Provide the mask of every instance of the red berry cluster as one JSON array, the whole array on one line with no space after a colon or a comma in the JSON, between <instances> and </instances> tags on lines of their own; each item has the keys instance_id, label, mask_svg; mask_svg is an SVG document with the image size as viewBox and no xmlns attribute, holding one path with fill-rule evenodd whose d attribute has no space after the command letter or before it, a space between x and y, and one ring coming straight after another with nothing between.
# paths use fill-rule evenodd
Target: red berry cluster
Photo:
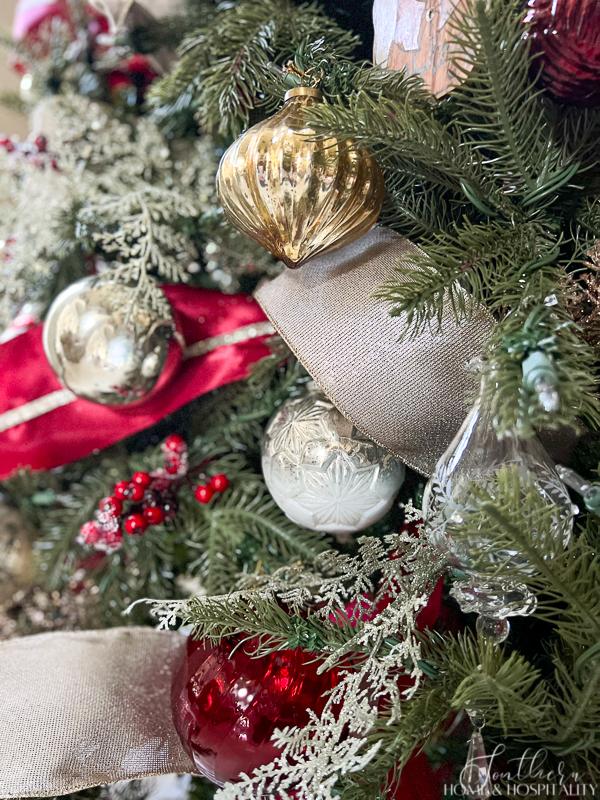
<instances>
[{"instance_id":1,"label":"red berry cluster","mask_svg":"<svg viewBox=\"0 0 600 800\"><path fill-rule=\"evenodd\" d=\"M112 494L100 500L94 519L81 525L78 539L80 543L105 552L113 552L121 546L124 533L131 536L143 534L148 527L158 525L173 518L177 510L176 494L184 482L189 483L191 477L188 473L188 448L182 436L174 434L166 438L161 446L165 466L152 472L139 471L134 473L130 480L121 480L114 485ZM197 486L194 493L199 503L209 503L216 492L223 493L229 486L229 479L224 473L213 475L206 483ZM194 474L204 474L199 470L194 470Z\"/></svg>"},{"instance_id":2,"label":"red berry cluster","mask_svg":"<svg viewBox=\"0 0 600 800\"><path fill-rule=\"evenodd\" d=\"M223 473L219 473L211 477L208 483L200 484L195 487L194 495L197 501L202 504L208 504L212 499L215 493L222 493L226 491L230 484L228 477Z\"/></svg>"},{"instance_id":3,"label":"red berry cluster","mask_svg":"<svg viewBox=\"0 0 600 800\"><path fill-rule=\"evenodd\" d=\"M43 168L49 165L53 170L58 170L58 164L56 160L48 151L48 141L45 135L37 135L33 141L21 141L5 136L0 137L0 148L9 153L21 156L32 163L36 167Z\"/></svg>"},{"instance_id":4,"label":"red berry cluster","mask_svg":"<svg viewBox=\"0 0 600 800\"><path fill-rule=\"evenodd\" d=\"M142 471L134 472L130 480L119 481L114 486L112 494L100 500L95 516L95 520L87 522L80 529L80 542L108 552L118 549L122 543L123 533L130 535L143 534L149 526L158 525L174 517L176 510L176 500L169 481L158 475Z\"/></svg>"}]
</instances>

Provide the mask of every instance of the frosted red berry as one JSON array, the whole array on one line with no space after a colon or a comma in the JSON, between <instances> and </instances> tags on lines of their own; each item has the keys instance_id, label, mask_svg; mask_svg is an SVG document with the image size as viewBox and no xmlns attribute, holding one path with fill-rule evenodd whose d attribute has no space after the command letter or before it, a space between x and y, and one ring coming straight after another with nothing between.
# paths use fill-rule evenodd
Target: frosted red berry
<instances>
[{"instance_id":1,"label":"frosted red berry","mask_svg":"<svg viewBox=\"0 0 600 800\"><path fill-rule=\"evenodd\" d=\"M40 153L46 152L48 143L46 136L42 135L37 135L34 141L35 146Z\"/></svg>"},{"instance_id":2,"label":"frosted red berry","mask_svg":"<svg viewBox=\"0 0 600 800\"><path fill-rule=\"evenodd\" d=\"M229 488L230 484L229 478L223 473L213 475L210 480L210 485L213 490L220 493L225 491Z\"/></svg>"},{"instance_id":3,"label":"frosted red berry","mask_svg":"<svg viewBox=\"0 0 600 800\"><path fill-rule=\"evenodd\" d=\"M119 529L112 531L108 531L103 534L99 547L100 547L107 552L112 552L120 548L123 539L123 535Z\"/></svg>"},{"instance_id":4,"label":"frosted red berry","mask_svg":"<svg viewBox=\"0 0 600 800\"><path fill-rule=\"evenodd\" d=\"M98 525L95 521L88 521L82 525L79 532L81 540L87 545L92 545L97 543L101 537L101 532Z\"/></svg>"},{"instance_id":5,"label":"frosted red berry","mask_svg":"<svg viewBox=\"0 0 600 800\"><path fill-rule=\"evenodd\" d=\"M152 481L152 477L148 472L144 471L136 471L132 477L132 483L140 486L144 488L148 487Z\"/></svg>"},{"instance_id":6,"label":"frosted red berry","mask_svg":"<svg viewBox=\"0 0 600 800\"><path fill-rule=\"evenodd\" d=\"M166 449L175 453L180 453L184 452L186 448L186 444L184 439L180 435L176 434L171 434L165 439L163 444Z\"/></svg>"},{"instance_id":7,"label":"frosted red berry","mask_svg":"<svg viewBox=\"0 0 600 800\"><path fill-rule=\"evenodd\" d=\"M145 492L145 487L139 484L131 483L128 492L128 496L131 500L135 502L139 502L143 499Z\"/></svg>"},{"instance_id":8,"label":"frosted red berry","mask_svg":"<svg viewBox=\"0 0 600 800\"><path fill-rule=\"evenodd\" d=\"M116 516L120 515L123 507L121 499L115 496L108 496L101 499L98 504L99 511L110 513Z\"/></svg>"},{"instance_id":9,"label":"frosted red berry","mask_svg":"<svg viewBox=\"0 0 600 800\"><path fill-rule=\"evenodd\" d=\"M123 500L129 497L130 483L127 481L121 481L116 483L114 487L113 493L116 498Z\"/></svg>"},{"instance_id":10,"label":"frosted red berry","mask_svg":"<svg viewBox=\"0 0 600 800\"><path fill-rule=\"evenodd\" d=\"M141 72L143 73L151 71L150 63L144 55L140 54L132 54L127 61L126 67L129 72Z\"/></svg>"},{"instance_id":11,"label":"frosted red berry","mask_svg":"<svg viewBox=\"0 0 600 800\"><path fill-rule=\"evenodd\" d=\"M125 518L124 524L124 528L127 534L132 535L140 534L144 532L149 524L141 513L134 513Z\"/></svg>"},{"instance_id":12,"label":"frosted red berry","mask_svg":"<svg viewBox=\"0 0 600 800\"><path fill-rule=\"evenodd\" d=\"M171 456L167 461L165 465L165 471L169 474L177 474L181 467L181 459L177 456Z\"/></svg>"},{"instance_id":13,"label":"frosted red berry","mask_svg":"<svg viewBox=\"0 0 600 800\"><path fill-rule=\"evenodd\" d=\"M195 490L194 494L197 501L202 504L206 504L210 502L214 494L213 488L209 485L198 485Z\"/></svg>"},{"instance_id":14,"label":"frosted red berry","mask_svg":"<svg viewBox=\"0 0 600 800\"><path fill-rule=\"evenodd\" d=\"M145 519L149 525L157 525L162 523L165 518L165 514L161 506L148 506L143 509L143 515Z\"/></svg>"}]
</instances>

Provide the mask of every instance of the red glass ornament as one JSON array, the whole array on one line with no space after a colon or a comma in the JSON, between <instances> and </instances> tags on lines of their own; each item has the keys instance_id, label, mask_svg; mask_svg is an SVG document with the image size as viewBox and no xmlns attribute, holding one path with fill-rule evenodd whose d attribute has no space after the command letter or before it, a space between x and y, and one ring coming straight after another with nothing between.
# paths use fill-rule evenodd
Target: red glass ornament
<instances>
[{"instance_id":1,"label":"red glass ornament","mask_svg":"<svg viewBox=\"0 0 600 800\"><path fill-rule=\"evenodd\" d=\"M452 781L451 771L444 769L434 772L426 755L421 752L413 755L407 762L399 776L394 781L393 774L390 775L391 784L386 795L387 800L440 800L444 795L444 785L445 780L449 785Z\"/></svg>"},{"instance_id":2,"label":"red glass ornament","mask_svg":"<svg viewBox=\"0 0 600 800\"><path fill-rule=\"evenodd\" d=\"M211 477L210 481L210 485L214 491L219 492L224 492L229 488L230 482L226 474L222 473L221 474L217 474Z\"/></svg>"},{"instance_id":3,"label":"red glass ornament","mask_svg":"<svg viewBox=\"0 0 600 800\"><path fill-rule=\"evenodd\" d=\"M124 525L125 532L130 535L134 535L142 533L146 530L148 523L142 514L138 513L134 513L125 518Z\"/></svg>"},{"instance_id":4,"label":"red glass ornament","mask_svg":"<svg viewBox=\"0 0 600 800\"><path fill-rule=\"evenodd\" d=\"M143 515L148 524L153 525L157 525L163 522L165 518L165 514L163 510L160 506L156 505L143 508Z\"/></svg>"},{"instance_id":5,"label":"red glass ornament","mask_svg":"<svg viewBox=\"0 0 600 800\"><path fill-rule=\"evenodd\" d=\"M194 491L194 495L197 501L202 504L206 504L210 502L210 501L214 495L214 489L209 485L198 485Z\"/></svg>"},{"instance_id":6,"label":"red glass ornament","mask_svg":"<svg viewBox=\"0 0 600 800\"><path fill-rule=\"evenodd\" d=\"M541 81L558 101L591 107L600 103L600 3L596 0L528 0L525 21L530 24L529 32L532 42L533 52L539 54L534 67L541 68Z\"/></svg>"},{"instance_id":7,"label":"red glass ornament","mask_svg":"<svg viewBox=\"0 0 600 800\"><path fill-rule=\"evenodd\" d=\"M148 472L142 471L136 471L132 477L132 483L141 486L143 489L149 486L152 480L151 476Z\"/></svg>"},{"instance_id":8,"label":"red glass ornament","mask_svg":"<svg viewBox=\"0 0 600 800\"><path fill-rule=\"evenodd\" d=\"M280 651L256 659L247 653L248 642L232 651L236 641L224 640L217 645L189 639L184 659L174 679L172 690L173 715L175 726L184 745L198 770L212 781L220 785L273 760L280 753L271 741L273 730L287 726L304 726L309 720L309 709L320 715L327 699L326 693L338 683L339 672L334 669L317 675L318 664L310 653L297 649Z\"/></svg>"}]
</instances>

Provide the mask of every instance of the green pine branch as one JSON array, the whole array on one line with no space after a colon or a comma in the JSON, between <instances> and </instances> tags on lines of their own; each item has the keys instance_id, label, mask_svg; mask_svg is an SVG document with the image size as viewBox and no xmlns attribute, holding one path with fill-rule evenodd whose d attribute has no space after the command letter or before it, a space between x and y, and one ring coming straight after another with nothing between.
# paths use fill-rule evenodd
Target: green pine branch
<instances>
[{"instance_id":1,"label":"green pine branch","mask_svg":"<svg viewBox=\"0 0 600 800\"><path fill-rule=\"evenodd\" d=\"M235 135L248 125L251 113L273 89L273 76L301 51L306 55L311 53L307 43L331 39L335 44L335 53L346 57L355 47L358 39L339 27L313 3L297 5L289 0L266 0L260 3L244 0L237 5L224 9L201 28L190 34L179 49L180 59L174 70L152 90L152 101L157 108L166 105L176 106L183 97L196 108L200 125L207 130L217 130L222 134ZM319 69L324 55L318 47L313 49L312 58L304 58L304 69Z\"/></svg>"},{"instance_id":2,"label":"green pine branch","mask_svg":"<svg viewBox=\"0 0 600 800\"><path fill-rule=\"evenodd\" d=\"M557 198L559 191L567 185L579 167L578 163L568 158L553 129L540 96L531 79L533 63L525 33L521 5L513 2L485 2L481 0L469 0L463 12L454 24L452 46L455 52L454 71L459 84L452 96L455 109L453 124L470 145L469 150L477 153L490 165L496 180L500 182L505 193L519 196L522 207L536 209Z\"/></svg>"},{"instance_id":3,"label":"green pine branch","mask_svg":"<svg viewBox=\"0 0 600 800\"><path fill-rule=\"evenodd\" d=\"M243 474L238 477L238 486L206 507L192 506L193 498L187 505L188 513L182 512L177 528L190 552L189 573L198 576L208 594L221 593L224 587L234 586L240 575L252 565L268 571L298 559L308 563L327 546L322 535L300 528L288 520L269 495L260 475Z\"/></svg>"},{"instance_id":4,"label":"green pine branch","mask_svg":"<svg viewBox=\"0 0 600 800\"><path fill-rule=\"evenodd\" d=\"M311 110L310 120L317 130L324 134L334 132L339 135L350 137L357 142L364 145L376 155L387 175L412 177L413 182L427 181L439 191L452 191L457 201L469 202L466 193L475 198L486 214L494 213L494 206L503 203L502 199L492 197L486 184L480 157L466 153L459 140L447 126L436 118L435 110L423 102L422 90L415 81L407 78L404 82L404 99L399 99L401 82L397 80L396 95L387 96L385 91L371 91L377 83L375 76L366 85L370 91L363 89L353 94L343 103L314 106Z\"/></svg>"},{"instance_id":5,"label":"green pine branch","mask_svg":"<svg viewBox=\"0 0 600 800\"><path fill-rule=\"evenodd\" d=\"M458 322L468 316L482 303L501 314L506 311L510 301L506 290L524 280L536 270L544 268L548 261L558 257L556 245L537 224L529 223L508 225L493 221L477 224L464 221L461 225L455 224L445 233L435 233L429 241L422 243L420 252L406 255L398 262L398 278L384 284L375 295L391 304L391 314L406 314L406 326L414 332L420 332L433 321L440 323L445 310L449 308Z\"/></svg>"},{"instance_id":6,"label":"green pine branch","mask_svg":"<svg viewBox=\"0 0 600 800\"><path fill-rule=\"evenodd\" d=\"M516 431L525 436L531 435L535 428L557 429L564 425L580 428L583 422L595 430L600 423L600 405L598 395L598 375L595 351L585 340L565 309L562 288L554 293L556 286L565 283L562 273L552 280L550 276L555 270L545 268L522 283L522 306L514 308L494 331L489 344L489 367L493 380L486 385L484 395L486 403L491 407L499 429L503 431ZM524 384L523 375L523 359L532 351L544 352L551 359L555 388L559 399L559 407L550 414L544 409L535 391ZM548 304L527 305L534 298L548 298ZM529 325L533 317L536 324Z\"/></svg>"}]
</instances>

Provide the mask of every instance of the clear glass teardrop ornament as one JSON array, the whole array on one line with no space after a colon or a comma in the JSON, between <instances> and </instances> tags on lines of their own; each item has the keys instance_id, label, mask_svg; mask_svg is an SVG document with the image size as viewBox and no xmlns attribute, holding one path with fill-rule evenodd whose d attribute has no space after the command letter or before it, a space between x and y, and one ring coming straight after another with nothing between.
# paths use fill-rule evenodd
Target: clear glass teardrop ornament
<instances>
[{"instance_id":1,"label":"clear glass teardrop ornament","mask_svg":"<svg viewBox=\"0 0 600 800\"><path fill-rule=\"evenodd\" d=\"M482 401L483 391L453 440L438 462L424 492L423 507L426 533L431 542L447 555L449 564L463 573L463 598L457 597L464 611L477 611L497 618L530 613L535 609L535 597L519 592L511 592L510 584L498 578L498 568L507 565L525 575L533 571L532 565L518 547L501 547L495 542L488 525L482 522L481 527L465 536L460 532L469 513L478 511L474 486L494 499L515 485L522 498L533 489L548 509L543 529L531 528L527 533L545 558L552 558L569 544L573 527L573 508L566 488L548 454L536 437L522 438L514 434L499 436L495 429L491 412Z\"/></svg>"},{"instance_id":2,"label":"clear glass teardrop ornament","mask_svg":"<svg viewBox=\"0 0 600 800\"><path fill-rule=\"evenodd\" d=\"M470 800L488 800L492 795L492 788L491 784L488 758L486 753L484 740L480 728L475 728L470 738L466 762L460 776L460 781L464 796Z\"/></svg>"}]
</instances>

